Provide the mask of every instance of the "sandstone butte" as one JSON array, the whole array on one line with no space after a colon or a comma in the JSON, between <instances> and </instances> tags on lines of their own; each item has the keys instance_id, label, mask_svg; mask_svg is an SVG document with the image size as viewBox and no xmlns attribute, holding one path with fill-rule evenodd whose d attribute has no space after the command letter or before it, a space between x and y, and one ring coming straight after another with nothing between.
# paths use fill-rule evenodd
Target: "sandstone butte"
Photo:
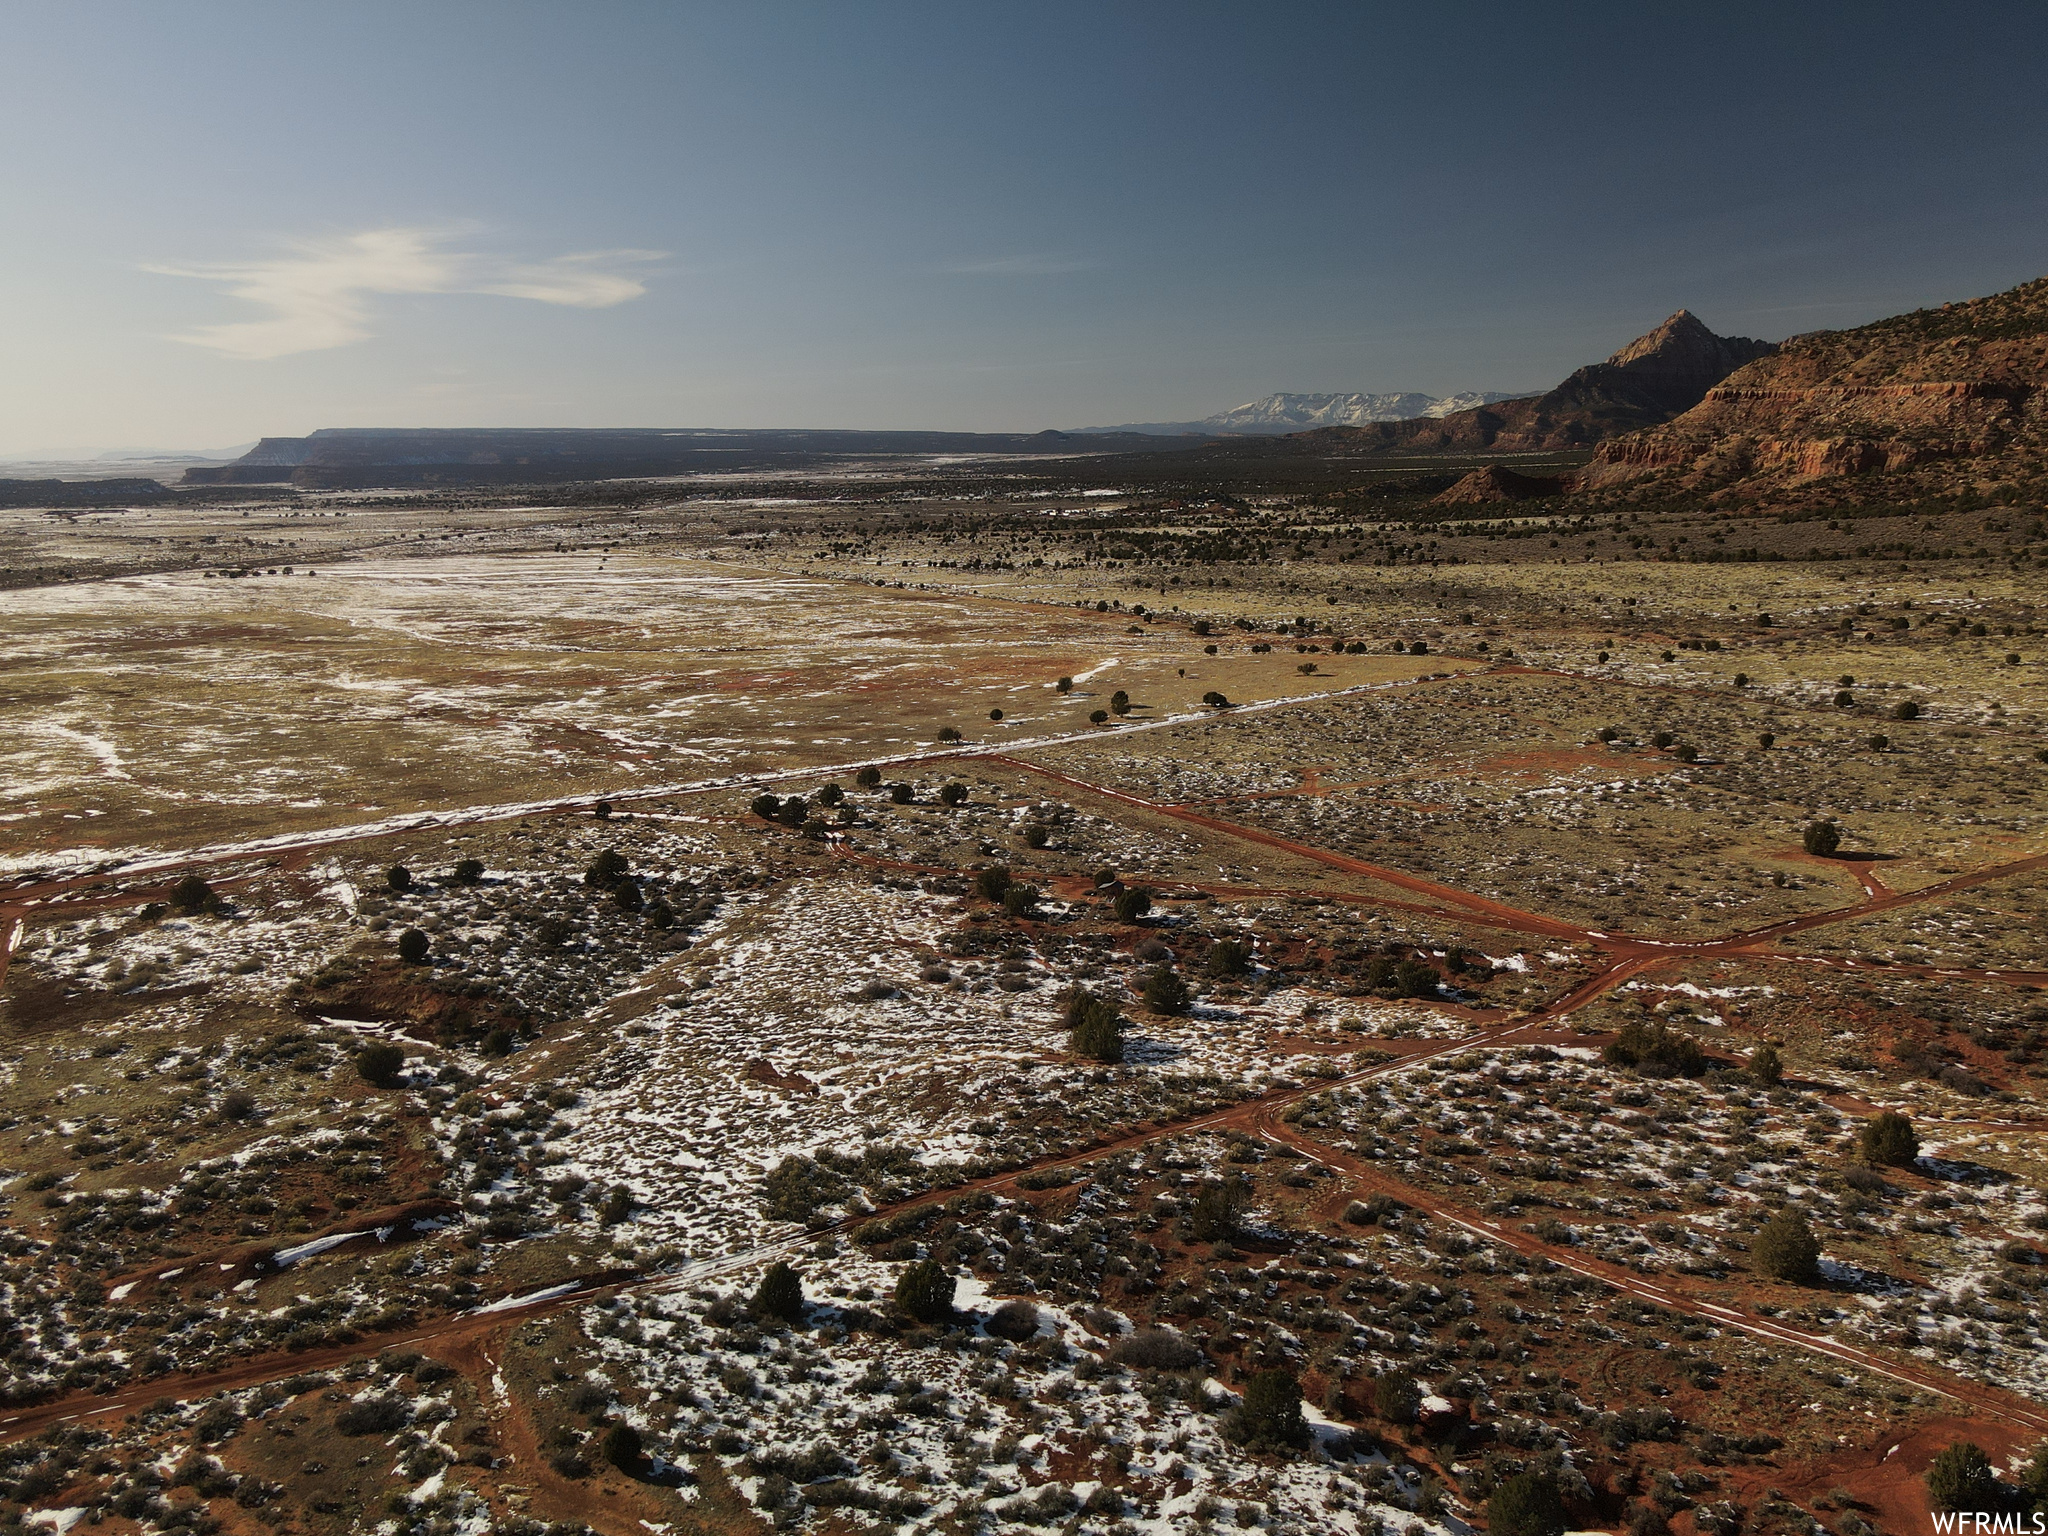
<instances>
[{"instance_id":1,"label":"sandstone butte","mask_svg":"<svg viewBox=\"0 0 2048 1536\"><path fill-rule=\"evenodd\" d=\"M1798 335L1711 385L1699 403L1667 422L1602 441L1578 482L1586 488L1627 484L1651 477L1682 488L1764 490L1785 484L1870 471L1896 472L1946 465L1955 479L2000 467L2039 468L2048 456L2048 277L1994 295L1917 311L1852 329Z\"/></svg>"}]
</instances>

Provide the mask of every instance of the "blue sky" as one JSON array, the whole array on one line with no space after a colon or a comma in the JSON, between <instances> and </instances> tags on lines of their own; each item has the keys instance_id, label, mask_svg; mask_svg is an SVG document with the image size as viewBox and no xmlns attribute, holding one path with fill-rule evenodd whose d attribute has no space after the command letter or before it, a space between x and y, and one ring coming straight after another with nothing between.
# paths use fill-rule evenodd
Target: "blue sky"
<instances>
[{"instance_id":1,"label":"blue sky","mask_svg":"<svg viewBox=\"0 0 2048 1536\"><path fill-rule=\"evenodd\" d=\"M2048 12L2036 5L925 5L117 4L17 2L0 11L11 88L0 100L0 454L138 446L201 449L340 425L805 425L1011 430L1200 416L1272 390L1540 388L1686 306L1721 331L1777 337L2002 288L2048 271Z\"/></svg>"}]
</instances>

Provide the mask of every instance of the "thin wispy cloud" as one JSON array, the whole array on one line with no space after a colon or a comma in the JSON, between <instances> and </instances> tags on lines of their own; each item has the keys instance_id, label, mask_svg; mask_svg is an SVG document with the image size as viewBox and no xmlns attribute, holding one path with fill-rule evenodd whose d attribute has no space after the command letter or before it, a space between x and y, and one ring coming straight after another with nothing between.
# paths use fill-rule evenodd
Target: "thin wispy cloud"
<instances>
[{"instance_id":1,"label":"thin wispy cloud","mask_svg":"<svg viewBox=\"0 0 2048 1536\"><path fill-rule=\"evenodd\" d=\"M1095 268L1097 262L1045 254L1017 254L1012 255L950 264L940 267L938 271L951 275L987 276L1045 276L1066 274Z\"/></svg>"},{"instance_id":2,"label":"thin wispy cloud","mask_svg":"<svg viewBox=\"0 0 2048 1536\"><path fill-rule=\"evenodd\" d=\"M267 311L263 318L198 327L170 338L244 360L260 360L348 345L374 335L375 298L387 295L470 294L492 295L581 308L606 308L640 297L647 289L635 270L667 253L632 249L572 253L536 262L519 262L454 248L449 233L425 228L385 228L331 239L297 242L275 257L239 262L185 265L150 264L146 271L219 283L229 295Z\"/></svg>"}]
</instances>

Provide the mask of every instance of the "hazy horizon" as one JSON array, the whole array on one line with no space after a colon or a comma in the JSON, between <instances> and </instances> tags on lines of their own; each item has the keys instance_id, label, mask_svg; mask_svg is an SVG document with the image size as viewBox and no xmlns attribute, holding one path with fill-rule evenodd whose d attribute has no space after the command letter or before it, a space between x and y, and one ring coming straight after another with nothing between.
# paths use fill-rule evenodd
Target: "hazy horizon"
<instances>
[{"instance_id":1,"label":"hazy horizon","mask_svg":"<svg viewBox=\"0 0 2048 1536\"><path fill-rule=\"evenodd\" d=\"M1999 290L2046 271L2048 128L2030 106L2048 15L2016 6L1865 9L1855 25L1758 6L1680 17L1614 6L1418 15L1310 5L1256 15L1225 8L609 7L355 5L339 11L115 5L14 8L0 23L20 80L1 110L11 144L0 260L10 363L0 402L0 459L201 452L332 426L781 427L1006 431L1194 420L1273 393L1539 391L1687 307L1719 332L1772 339Z\"/></svg>"}]
</instances>

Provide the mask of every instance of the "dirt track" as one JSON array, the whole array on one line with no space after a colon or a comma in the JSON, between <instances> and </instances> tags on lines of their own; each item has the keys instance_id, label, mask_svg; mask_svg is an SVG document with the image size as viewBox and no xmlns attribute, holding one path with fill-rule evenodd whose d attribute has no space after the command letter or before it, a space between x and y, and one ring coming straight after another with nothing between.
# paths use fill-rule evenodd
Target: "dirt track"
<instances>
[{"instance_id":1,"label":"dirt track","mask_svg":"<svg viewBox=\"0 0 2048 1536\"><path fill-rule=\"evenodd\" d=\"M2024 1397L1898 1361L1697 1297L1680 1279L1644 1277L1552 1244L1364 1168L1286 1129L1276 1110L1303 1096L1401 1070L1440 1056L1520 1044L1636 975L1673 963L1724 955L1856 967L1772 949L1784 937L1930 901L2008 876L2048 867L2048 854L1991 866L1903 894L1863 879L1863 901L1713 940L1667 941L1598 932L1180 806L1159 803L1051 770L1003 751L971 753L1085 792L1372 879L1423 898L1430 912L1523 934L1589 946L1611 957L1597 973L1544 1008L1504 1025L1425 1049L1342 1078L1279 1092L1221 1111L1146 1129L952 1189L934 1191L874 1214L882 1216L954 1198L974 1188L1011 1189L1023 1172L1076 1165L1157 1141L1210 1130L1241 1128L1296 1147L1363 1186L1376 1187L1490 1241L1546 1258L1650 1303L1948 1397L1995 1424L2048 1434L2048 1412ZM624 1291L690 1287L797 1253L821 1234L806 1234L658 1275L576 1277L548 1290L356 1344L253 1357L224 1372L155 1378L107 1396L58 1399L0 1417L0 1441L18 1439L53 1424L132 1412L163 1396L193 1397L252 1386L398 1347L486 1348L503 1332L537 1313ZM494 807L415 819L402 828L350 829L260 849L208 850L151 860L145 874L154 882L218 864L294 857L356 838L508 817L588 809L589 801L567 800L550 807ZM109 877L101 872L17 885L0 915L0 975L31 909ZM832 769L810 769L754 779L655 789L631 799L663 798L829 775ZM1898 966L1902 973L2048 984L2048 972L1957 972ZM132 887L63 902L68 913L133 901ZM893 758L898 763L962 753Z\"/></svg>"}]
</instances>

